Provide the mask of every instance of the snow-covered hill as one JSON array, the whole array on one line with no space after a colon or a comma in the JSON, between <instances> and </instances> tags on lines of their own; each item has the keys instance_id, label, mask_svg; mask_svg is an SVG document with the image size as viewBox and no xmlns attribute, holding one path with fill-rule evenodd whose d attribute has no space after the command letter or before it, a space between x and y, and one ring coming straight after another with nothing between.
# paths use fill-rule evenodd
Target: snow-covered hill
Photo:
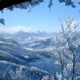
<instances>
[{"instance_id":1,"label":"snow-covered hill","mask_svg":"<svg viewBox=\"0 0 80 80\"><path fill-rule=\"evenodd\" d=\"M44 50L45 48L49 46L51 41L50 40L51 34L38 32L36 33L35 33L20 32L13 34L8 34L4 33L0 34L1 35L0 38L0 76L2 75L6 75L2 77L0 77L1 80L1 78L4 79L9 73L9 79L10 77L10 76L14 76L13 78L15 78L20 77L15 75L19 75L17 73L17 69L18 71L21 67L22 71L23 71L23 69L25 74L21 73L20 74L23 78L23 80L41 80L43 77L48 76L50 77L51 75L52 72L53 74L52 59L50 57L52 56L49 54L45 54L50 52ZM44 48L43 51L40 49ZM11 71L13 72L10 72Z\"/></svg>"},{"instance_id":2,"label":"snow-covered hill","mask_svg":"<svg viewBox=\"0 0 80 80\"><path fill-rule=\"evenodd\" d=\"M0 33L0 79L3 80L15 80L19 79L26 80L45 80L47 78L49 80L54 80L51 78L55 77L55 73L60 73L61 71L61 66L59 62L59 57L57 56L59 56L58 52L54 51L56 50L55 47L56 49L55 42L55 34L48 33L42 32L25 32L19 31L19 32L11 34L7 33ZM69 50L65 49L67 50L67 53L66 52L65 50L65 59L64 57L65 63L66 61L67 63L66 58L72 59L71 56L71 55L66 56L66 55L69 51ZM66 47L65 45L66 43L62 41L62 43L59 44L61 47L62 50L63 46ZM77 38L80 38L80 37L76 32L77 37L76 35L74 39L76 41ZM58 39L56 42L60 42ZM61 34L56 34L59 35ZM62 38L60 39L62 40ZM8 74L8 78L7 76ZM69 60L68 61L69 63Z\"/></svg>"}]
</instances>

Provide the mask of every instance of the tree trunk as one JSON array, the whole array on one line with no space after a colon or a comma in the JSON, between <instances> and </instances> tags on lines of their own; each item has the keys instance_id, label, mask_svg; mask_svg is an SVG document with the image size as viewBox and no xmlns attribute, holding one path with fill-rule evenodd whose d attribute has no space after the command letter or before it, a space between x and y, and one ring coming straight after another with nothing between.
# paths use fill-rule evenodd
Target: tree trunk
<instances>
[{"instance_id":1,"label":"tree trunk","mask_svg":"<svg viewBox=\"0 0 80 80\"><path fill-rule=\"evenodd\" d=\"M72 75L72 80L75 80L75 55L73 53L73 64Z\"/></svg>"}]
</instances>

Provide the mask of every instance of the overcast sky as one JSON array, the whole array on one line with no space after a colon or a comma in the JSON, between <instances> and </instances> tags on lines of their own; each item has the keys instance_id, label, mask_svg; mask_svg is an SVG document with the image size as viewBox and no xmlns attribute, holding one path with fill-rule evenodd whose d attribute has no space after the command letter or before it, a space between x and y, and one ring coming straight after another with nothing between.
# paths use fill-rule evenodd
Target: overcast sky
<instances>
[{"instance_id":1,"label":"overcast sky","mask_svg":"<svg viewBox=\"0 0 80 80\"><path fill-rule=\"evenodd\" d=\"M22 29L21 26L24 28L25 26L25 28L30 30L30 29L41 31L51 32L55 32L59 30L60 28L59 24L60 26L59 18L63 19L62 18L67 16L73 18L75 19L73 20L80 20L80 13L79 11L80 7L76 7L74 10L72 7L67 7L63 4L59 4L58 2L54 2L52 8L50 9L48 8L48 4L49 3L46 2L42 3L42 4L35 7L31 9L30 13L29 10L14 9L13 11L6 10L5 9L3 14L0 13L0 17L5 19L5 21L6 25L2 27L4 27L11 28L12 30L12 28L15 29L14 26L19 27L19 25L21 30ZM2 26L1 23L0 26ZM17 29L19 29L19 28L16 28Z\"/></svg>"}]
</instances>

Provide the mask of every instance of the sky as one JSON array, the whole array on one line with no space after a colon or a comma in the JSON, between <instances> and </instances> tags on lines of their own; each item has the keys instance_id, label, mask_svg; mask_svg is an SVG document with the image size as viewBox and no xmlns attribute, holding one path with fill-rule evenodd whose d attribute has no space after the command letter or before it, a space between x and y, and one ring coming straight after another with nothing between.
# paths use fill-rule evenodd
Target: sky
<instances>
[{"instance_id":1,"label":"sky","mask_svg":"<svg viewBox=\"0 0 80 80\"><path fill-rule=\"evenodd\" d=\"M63 17L69 17L73 18L73 19L78 21L79 19L80 21L80 13L79 11L80 7L77 7L73 9L71 6L65 6L64 3L60 4L59 2L53 2L53 6L49 9L48 7L48 3L47 0L43 3L42 3L39 5L32 8L31 9L29 12L29 7L27 10L15 9L12 11L6 10L5 8L4 13L0 13L0 17L5 19L5 26L4 26L1 24L0 23L1 30L5 30L5 32L7 28L8 29L11 31L15 31L16 29L16 32L18 28L18 30L22 30L31 31L29 30L36 31L40 31L53 32L57 32L60 28L60 26L59 17L62 21L63 19Z\"/></svg>"}]
</instances>

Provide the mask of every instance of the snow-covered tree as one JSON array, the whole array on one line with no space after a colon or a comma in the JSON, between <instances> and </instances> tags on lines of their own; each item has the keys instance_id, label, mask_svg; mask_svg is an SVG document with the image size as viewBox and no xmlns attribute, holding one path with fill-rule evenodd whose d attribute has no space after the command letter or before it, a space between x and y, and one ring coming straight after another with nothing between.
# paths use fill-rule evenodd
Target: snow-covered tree
<instances>
[{"instance_id":1,"label":"snow-covered tree","mask_svg":"<svg viewBox=\"0 0 80 80\"><path fill-rule=\"evenodd\" d=\"M60 71L61 72L57 74L60 75L61 75L61 80L66 80L64 79L71 80L78 80L76 79L80 78L79 72L80 70L80 65L79 67L80 62L79 57L80 59L79 54L80 56L80 50L79 46L80 46L78 43L80 42L79 38L76 38L77 33L76 29L79 27L79 23L70 18L66 18L68 19L64 19L64 23L62 24L61 22L61 32L60 32L54 37L53 42L53 55L57 56L56 57L56 61L55 62L59 65L61 66Z\"/></svg>"},{"instance_id":2,"label":"snow-covered tree","mask_svg":"<svg viewBox=\"0 0 80 80\"><path fill-rule=\"evenodd\" d=\"M77 75L76 76L76 71L77 59L75 58L79 55L77 55L78 51L78 46L75 46L77 45L73 43L76 42L74 40L75 36L73 35L75 35L75 31L78 26L79 26L77 22L76 24L75 20L74 22L73 19L68 18L67 21L65 18L65 21L66 27L64 28L63 24L61 24L63 37L64 37L68 46L68 50L69 48L70 53L72 56L71 60L72 62L72 71L71 69L72 76L72 80L76 80L75 79ZM67 53L67 55L68 55L68 54Z\"/></svg>"}]
</instances>

